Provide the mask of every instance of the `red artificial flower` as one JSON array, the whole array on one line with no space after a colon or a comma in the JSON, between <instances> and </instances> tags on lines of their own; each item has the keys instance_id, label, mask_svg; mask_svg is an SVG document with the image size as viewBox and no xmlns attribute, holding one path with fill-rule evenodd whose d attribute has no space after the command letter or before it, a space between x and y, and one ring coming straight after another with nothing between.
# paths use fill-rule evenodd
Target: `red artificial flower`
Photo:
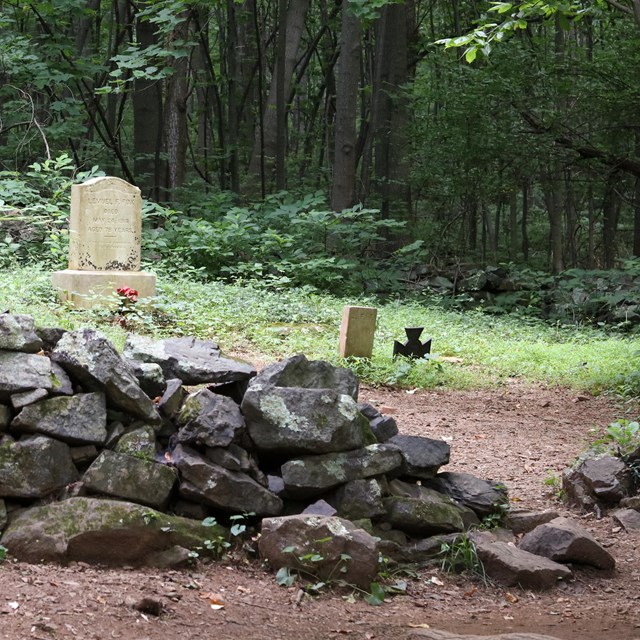
<instances>
[{"instance_id":1,"label":"red artificial flower","mask_svg":"<svg viewBox=\"0 0 640 640\"><path fill-rule=\"evenodd\" d=\"M119 296L126 298L130 302L135 304L138 300L138 291L129 287L119 287L116 291Z\"/></svg>"}]
</instances>

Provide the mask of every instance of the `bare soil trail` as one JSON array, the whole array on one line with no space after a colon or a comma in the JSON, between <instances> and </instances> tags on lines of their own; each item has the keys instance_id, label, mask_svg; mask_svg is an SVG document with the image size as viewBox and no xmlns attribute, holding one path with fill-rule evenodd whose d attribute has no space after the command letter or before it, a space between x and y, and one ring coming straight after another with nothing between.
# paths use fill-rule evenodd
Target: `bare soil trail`
<instances>
[{"instance_id":1,"label":"bare soil trail","mask_svg":"<svg viewBox=\"0 0 640 640\"><path fill-rule=\"evenodd\" d=\"M0 638L9 640L44 639L226 640L273 639L410 639L427 627L480 635L521 631L534 632L568 640L640 640L640 539L628 534L606 515L600 521L559 504L545 479L557 474L595 439L592 429L604 427L622 413L612 400L576 392L515 382L492 389L465 391L406 391L364 388L360 397L395 417L402 433L447 439L452 449L450 468L506 483L513 508L552 509L579 519L616 557L617 569L610 573L578 568L573 579L552 591L541 593L487 586L468 576L454 576L435 569L421 571L418 579L409 579L407 595L397 596L378 607L346 600L342 592L315 597L303 596L297 587L277 587L273 575L261 570L259 563L221 563L180 571L112 569L76 564L65 567L16 563L9 559L0 565ZM224 608L213 609L211 600L224 602Z\"/></svg>"}]
</instances>

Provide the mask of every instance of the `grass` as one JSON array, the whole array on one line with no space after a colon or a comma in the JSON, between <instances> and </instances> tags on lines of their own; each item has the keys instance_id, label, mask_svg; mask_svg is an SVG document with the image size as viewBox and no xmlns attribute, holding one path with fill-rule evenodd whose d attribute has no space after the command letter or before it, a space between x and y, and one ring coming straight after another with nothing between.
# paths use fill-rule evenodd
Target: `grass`
<instances>
[{"instance_id":1,"label":"grass","mask_svg":"<svg viewBox=\"0 0 640 640\"><path fill-rule=\"evenodd\" d=\"M413 301L380 301L364 298L341 299L304 290L269 290L254 283L228 285L219 282L201 283L196 277L159 275L158 296L149 308L139 307L128 319L131 330L158 336L192 335L217 340L224 351L248 353L268 362L297 353L304 353L310 358L344 363L337 354L342 309L346 303L378 307L378 322L373 358L369 361L355 360L348 363L366 381L377 384L400 384L407 387L426 387L466 388L500 384L511 378L567 386L596 392L616 388L622 379L636 374L640 366L633 354L640 352L640 339L584 327L548 325L542 322L505 316L492 316L478 312L453 312ZM124 343L126 331L113 322L113 313L100 310L74 310L57 302L47 272L37 267L22 267L0 271L0 309L33 315L38 326L61 326L69 329L87 326L99 327L119 348ZM393 339L404 340L405 326L425 326L423 338L433 337L433 359L414 362L391 358Z\"/></svg>"}]
</instances>

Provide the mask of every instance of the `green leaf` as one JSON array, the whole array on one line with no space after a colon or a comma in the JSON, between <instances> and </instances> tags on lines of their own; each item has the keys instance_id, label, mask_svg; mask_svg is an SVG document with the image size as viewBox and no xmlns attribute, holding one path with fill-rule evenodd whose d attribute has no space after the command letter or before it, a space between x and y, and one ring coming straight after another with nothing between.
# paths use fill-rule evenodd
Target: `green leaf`
<instances>
[{"instance_id":1,"label":"green leaf","mask_svg":"<svg viewBox=\"0 0 640 640\"><path fill-rule=\"evenodd\" d=\"M281 567L276 574L276 581L279 586L283 586L290 587L295 583L296 577L295 575L291 574L289 567Z\"/></svg>"},{"instance_id":2,"label":"green leaf","mask_svg":"<svg viewBox=\"0 0 640 640\"><path fill-rule=\"evenodd\" d=\"M373 582L370 586L370 592L364 596L364 600L369 604L373 606L378 606L384 603L385 599L385 592L383 588L379 583Z\"/></svg>"},{"instance_id":3,"label":"green leaf","mask_svg":"<svg viewBox=\"0 0 640 640\"><path fill-rule=\"evenodd\" d=\"M212 527L217 525L217 521L215 517L208 517L203 520L201 524L206 527Z\"/></svg>"},{"instance_id":4,"label":"green leaf","mask_svg":"<svg viewBox=\"0 0 640 640\"><path fill-rule=\"evenodd\" d=\"M471 63L476 59L477 53L477 49L474 47L467 49L465 53L465 59L467 63Z\"/></svg>"}]
</instances>

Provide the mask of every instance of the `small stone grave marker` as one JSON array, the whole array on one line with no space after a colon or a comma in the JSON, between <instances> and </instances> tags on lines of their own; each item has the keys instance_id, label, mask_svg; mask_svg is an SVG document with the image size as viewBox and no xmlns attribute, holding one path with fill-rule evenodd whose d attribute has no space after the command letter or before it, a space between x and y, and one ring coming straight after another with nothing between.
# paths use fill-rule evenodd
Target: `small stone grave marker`
<instances>
[{"instance_id":1,"label":"small stone grave marker","mask_svg":"<svg viewBox=\"0 0 640 640\"><path fill-rule=\"evenodd\" d=\"M98 177L72 187L69 237L69 268L51 275L53 286L59 290L61 299L70 301L76 306L90 308L105 300L115 300L114 294L117 289L135 289L141 298L155 296L155 274L140 271L141 245L141 196L138 188L121 179L113 177Z\"/></svg>"},{"instance_id":2,"label":"small stone grave marker","mask_svg":"<svg viewBox=\"0 0 640 640\"><path fill-rule=\"evenodd\" d=\"M339 352L341 357L358 357L371 358L372 354L377 314L377 308L354 306L344 306L340 334L340 341Z\"/></svg>"}]
</instances>

